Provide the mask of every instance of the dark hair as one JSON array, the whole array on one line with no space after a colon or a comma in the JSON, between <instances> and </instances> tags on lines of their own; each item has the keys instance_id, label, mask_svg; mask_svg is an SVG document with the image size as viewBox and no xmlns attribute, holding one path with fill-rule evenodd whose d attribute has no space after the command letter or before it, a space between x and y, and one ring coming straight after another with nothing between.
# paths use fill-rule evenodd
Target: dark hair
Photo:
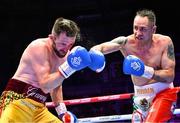
<instances>
[{"instance_id":1,"label":"dark hair","mask_svg":"<svg viewBox=\"0 0 180 123\"><path fill-rule=\"evenodd\" d=\"M145 9L141 9L143 10L140 10L136 12L136 16L147 17L151 23L152 22L155 26L156 24L156 17L155 13L151 10Z\"/></svg>"},{"instance_id":2,"label":"dark hair","mask_svg":"<svg viewBox=\"0 0 180 123\"><path fill-rule=\"evenodd\" d=\"M80 30L76 23L74 21L66 19L62 17L56 19L52 29L52 34L58 35L62 32L66 32L67 36L72 37L73 37L79 34L80 32Z\"/></svg>"}]
</instances>

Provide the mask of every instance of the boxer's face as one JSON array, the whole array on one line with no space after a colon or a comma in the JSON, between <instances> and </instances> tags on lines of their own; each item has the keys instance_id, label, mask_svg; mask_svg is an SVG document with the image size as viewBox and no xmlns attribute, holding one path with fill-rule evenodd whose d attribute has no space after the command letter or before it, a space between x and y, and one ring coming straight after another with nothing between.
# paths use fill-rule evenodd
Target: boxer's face
<instances>
[{"instance_id":1,"label":"boxer's face","mask_svg":"<svg viewBox=\"0 0 180 123\"><path fill-rule=\"evenodd\" d=\"M61 32L63 33L59 33L61 34L57 36L54 36L53 44L53 48L57 56L61 58L65 56L67 54L68 50L70 50L75 42L76 36L72 37L68 37L66 34L66 32Z\"/></svg>"},{"instance_id":2,"label":"boxer's face","mask_svg":"<svg viewBox=\"0 0 180 123\"><path fill-rule=\"evenodd\" d=\"M147 17L136 16L134 20L133 29L134 35L136 40L141 41L148 41L152 39L152 35L155 31L155 26L150 22L149 21Z\"/></svg>"}]
</instances>

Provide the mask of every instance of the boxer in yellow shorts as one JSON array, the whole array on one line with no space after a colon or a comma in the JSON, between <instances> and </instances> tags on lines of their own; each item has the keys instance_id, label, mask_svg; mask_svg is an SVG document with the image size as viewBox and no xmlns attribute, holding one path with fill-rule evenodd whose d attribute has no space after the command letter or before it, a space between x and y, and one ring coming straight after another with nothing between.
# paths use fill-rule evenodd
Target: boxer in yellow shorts
<instances>
[{"instance_id":1,"label":"boxer in yellow shorts","mask_svg":"<svg viewBox=\"0 0 180 123\"><path fill-rule=\"evenodd\" d=\"M0 103L0 107L2 115L1 116L0 123L13 123L20 122L27 123L25 122L38 123L61 123L61 121L55 116L50 112L48 110L46 106L45 105L45 101L48 95L43 93L41 90L28 84L24 83L14 79L11 79L8 84L5 91L3 93L1 97Z\"/></svg>"},{"instance_id":2,"label":"boxer in yellow shorts","mask_svg":"<svg viewBox=\"0 0 180 123\"><path fill-rule=\"evenodd\" d=\"M7 106L5 112L3 114L2 119L0 119L0 122L3 123L7 123L12 122L10 123L18 122L19 120L23 122L40 123L38 122L47 123L61 123L61 121L56 117L50 113L46 107L42 104L27 98L28 99L21 99L13 101L12 103ZM14 113L9 113L12 112Z\"/></svg>"},{"instance_id":3,"label":"boxer in yellow shorts","mask_svg":"<svg viewBox=\"0 0 180 123\"><path fill-rule=\"evenodd\" d=\"M27 46L22 55L17 69L15 73L12 77L7 84L6 88L3 92L0 101L0 115L1 123L23 122L52 123L60 123L63 118L68 112L66 108L63 104L63 100L62 85L63 81L77 70L72 69L68 66L67 59L71 52L70 52L74 45L76 40L77 35L78 35L80 30L76 23L70 20L60 17L56 19L51 32L48 37L35 39ZM54 102L58 117L50 113L45 106L45 102L47 98L47 94L50 94L53 104ZM76 48L76 50L72 50L77 53L82 50L78 50L84 48ZM86 67L81 65L81 68ZM71 121L74 122L74 120Z\"/></svg>"}]
</instances>

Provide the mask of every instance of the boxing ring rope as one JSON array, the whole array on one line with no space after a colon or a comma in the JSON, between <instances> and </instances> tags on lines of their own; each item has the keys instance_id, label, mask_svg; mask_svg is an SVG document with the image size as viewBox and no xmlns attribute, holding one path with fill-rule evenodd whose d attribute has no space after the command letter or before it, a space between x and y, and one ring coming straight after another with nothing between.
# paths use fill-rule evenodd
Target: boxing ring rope
<instances>
[{"instance_id":1,"label":"boxing ring rope","mask_svg":"<svg viewBox=\"0 0 180 123\"><path fill-rule=\"evenodd\" d=\"M121 94L111 95L106 96L92 97L88 98L76 99L68 100L64 100L64 103L67 105L74 105L79 104L92 103L97 102L110 101L115 100L130 99L133 95L133 93L129 93L125 94ZM49 107L53 107L55 106L53 102L46 102L46 106Z\"/></svg>"},{"instance_id":2,"label":"boxing ring rope","mask_svg":"<svg viewBox=\"0 0 180 123\"><path fill-rule=\"evenodd\" d=\"M73 105L89 103L101 102L106 101L121 100L126 99L130 99L135 94L131 93L127 93L123 94L117 94L113 95L101 96L85 98L78 99L64 100L64 103L67 105ZM82 123L99 122L103 122L114 121L127 120L131 120L132 116L132 114L126 114L124 115L118 115L104 116L94 117L82 118L78 118L78 123ZM46 106L49 108L53 107L55 106L53 102L46 102ZM179 114L180 114L180 109L175 109L173 113L174 115Z\"/></svg>"}]
</instances>

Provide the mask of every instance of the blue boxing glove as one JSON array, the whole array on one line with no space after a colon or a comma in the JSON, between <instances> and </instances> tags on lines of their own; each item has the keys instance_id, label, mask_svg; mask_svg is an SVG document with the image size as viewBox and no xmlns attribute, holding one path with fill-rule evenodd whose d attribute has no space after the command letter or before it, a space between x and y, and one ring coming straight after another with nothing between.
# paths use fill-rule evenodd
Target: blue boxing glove
<instances>
[{"instance_id":1,"label":"blue boxing glove","mask_svg":"<svg viewBox=\"0 0 180 123\"><path fill-rule=\"evenodd\" d=\"M59 103L59 105L55 107L55 109L57 113L60 120L64 122L62 123L77 123L77 118L74 114L69 111L68 112L64 103Z\"/></svg>"},{"instance_id":2,"label":"blue boxing glove","mask_svg":"<svg viewBox=\"0 0 180 123\"><path fill-rule=\"evenodd\" d=\"M91 49L89 52L90 57L91 59L91 63L88 67L92 70L98 72L100 72L104 69L105 65L105 58L103 54L104 53L99 52L101 51Z\"/></svg>"},{"instance_id":3,"label":"blue boxing glove","mask_svg":"<svg viewBox=\"0 0 180 123\"><path fill-rule=\"evenodd\" d=\"M67 58L67 62L66 60L62 65L59 66L59 70L65 78L67 78L75 72L82 69L86 67L91 63L91 59L87 50L83 47L79 46L75 46L70 52Z\"/></svg>"},{"instance_id":4,"label":"blue boxing glove","mask_svg":"<svg viewBox=\"0 0 180 123\"><path fill-rule=\"evenodd\" d=\"M154 68L150 67L145 65L144 62L137 57L133 55L127 55L129 56L125 57L123 64L123 71L124 73L129 75L131 74L137 76L143 77L149 79L151 79L153 77L154 73Z\"/></svg>"}]
</instances>

